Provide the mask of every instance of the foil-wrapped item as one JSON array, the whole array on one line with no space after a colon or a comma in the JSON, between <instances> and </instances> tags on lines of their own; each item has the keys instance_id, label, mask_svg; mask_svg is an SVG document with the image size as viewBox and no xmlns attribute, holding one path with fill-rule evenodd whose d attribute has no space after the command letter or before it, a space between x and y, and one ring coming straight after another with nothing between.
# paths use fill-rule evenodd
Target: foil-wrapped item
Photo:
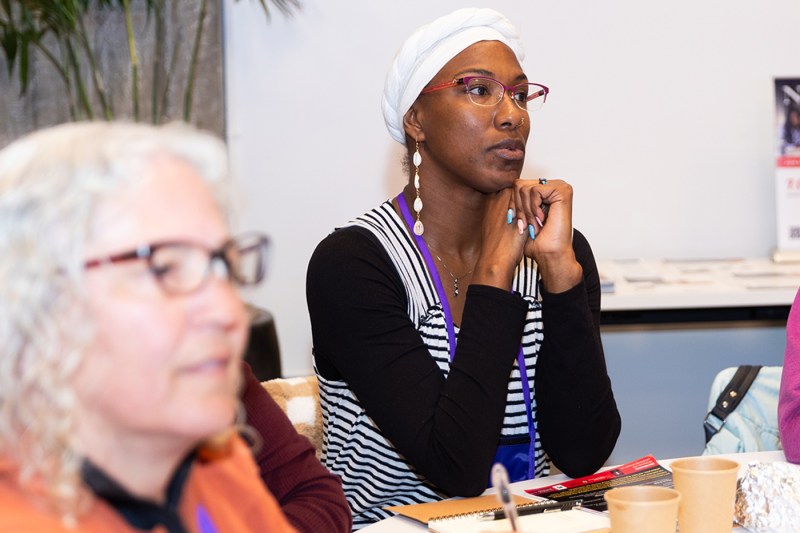
<instances>
[{"instance_id":1,"label":"foil-wrapped item","mask_svg":"<svg viewBox=\"0 0 800 533\"><path fill-rule=\"evenodd\" d=\"M745 468L744 473L738 482L735 506L735 522L750 531L761 533L800 533L800 466L782 462L765 463L751 462Z\"/></svg>"}]
</instances>

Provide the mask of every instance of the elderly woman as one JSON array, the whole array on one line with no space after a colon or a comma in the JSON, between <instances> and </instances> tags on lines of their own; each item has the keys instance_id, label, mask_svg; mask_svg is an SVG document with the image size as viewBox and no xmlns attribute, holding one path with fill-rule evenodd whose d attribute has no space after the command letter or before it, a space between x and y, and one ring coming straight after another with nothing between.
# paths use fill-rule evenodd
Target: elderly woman
<instances>
[{"instance_id":1,"label":"elderly woman","mask_svg":"<svg viewBox=\"0 0 800 533\"><path fill-rule=\"evenodd\" d=\"M295 531L261 481L250 451L233 429L248 319L235 285L253 285L263 278L266 239L258 234L230 236L224 211L226 162L223 144L212 137L183 127L156 127L100 123L59 126L17 141L0 152L0 252L3 256L0 292L0 531L111 531L228 532Z\"/></svg>"},{"instance_id":2,"label":"elderly woman","mask_svg":"<svg viewBox=\"0 0 800 533\"><path fill-rule=\"evenodd\" d=\"M569 476L587 475L602 466L614 447L621 426L606 367L599 332L600 280L588 241L571 226L572 188L562 180L520 180L533 111L545 102L549 88L530 81L521 66L522 45L515 29L505 17L490 9L460 9L417 30L400 49L387 76L383 102L384 119L393 138L407 147L409 183L400 194L328 236L317 248L308 267L307 293L325 424L324 465L341 476L357 528L390 515L383 507L479 493L486 488L492 463L503 462L515 481L547 474L550 461Z\"/></svg>"}]
</instances>

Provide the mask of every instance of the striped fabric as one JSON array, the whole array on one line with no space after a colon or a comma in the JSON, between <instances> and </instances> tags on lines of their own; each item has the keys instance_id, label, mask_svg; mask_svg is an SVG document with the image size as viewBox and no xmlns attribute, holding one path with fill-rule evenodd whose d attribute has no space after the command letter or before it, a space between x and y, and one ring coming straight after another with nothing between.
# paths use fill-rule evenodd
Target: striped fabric
<instances>
[{"instance_id":1,"label":"striped fabric","mask_svg":"<svg viewBox=\"0 0 800 533\"><path fill-rule=\"evenodd\" d=\"M444 497L428 481L403 459L368 416L345 382L326 379L318 373L324 429L322 461L329 470L341 477L345 493L353 512L355 530L392 515L383 507L439 500ZM440 302L422 256L404 228L404 223L388 201L348 225L366 228L376 236L391 258L408 294L408 314L443 374L447 375L450 366L445 318ZM529 307L522 343L529 381L533 388L536 361L542 340L541 304L537 290L535 263L525 258L516 271L513 289L523 295ZM510 378L506 411L502 432L503 437L527 437L528 427L519 369L515 362ZM549 474L549 463L536 435L536 477ZM535 419L537 406L532 398Z\"/></svg>"}]
</instances>

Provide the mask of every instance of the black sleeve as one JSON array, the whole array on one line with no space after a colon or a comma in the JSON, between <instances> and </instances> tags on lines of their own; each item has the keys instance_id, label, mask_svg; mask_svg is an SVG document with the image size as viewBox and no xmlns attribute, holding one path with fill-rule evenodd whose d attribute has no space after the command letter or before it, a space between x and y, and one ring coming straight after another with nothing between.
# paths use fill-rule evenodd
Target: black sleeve
<instances>
[{"instance_id":1,"label":"black sleeve","mask_svg":"<svg viewBox=\"0 0 800 533\"><path fill-rule=\"evenodd\" d=\"M543 446L556 467L569 476L576 477L591 474L600 468L612 452L621 428L621 421L616 405L606 367L600 335L600 283L598 271L589 243L581 233L574 230L573 245L577 259L583 269L583 282L563 293L551 294L542 289L544 338L537 364L535 387L537 406L538 428Z\"/></svg>"},{"instance_id":2,"label":"black sleeve","mask_svg":"<svg viewBox=\"0 0 800 533\"><path fill-rule=\"evenodd\" d=\"M469 496L481 493L485 488L502 426L508 381L524 326L527 304L520 296L492 287L472 285L468 288L459 336L457 353L446 380L432 358L408 315L405 290L394 266L385 250L369 231L358 228L347 228L333 233L318 246L310 261L307 278L307 295L317 369L324 378L345 380L375 423L409 463L446 494Z\"/></svg>"}]
</instances>

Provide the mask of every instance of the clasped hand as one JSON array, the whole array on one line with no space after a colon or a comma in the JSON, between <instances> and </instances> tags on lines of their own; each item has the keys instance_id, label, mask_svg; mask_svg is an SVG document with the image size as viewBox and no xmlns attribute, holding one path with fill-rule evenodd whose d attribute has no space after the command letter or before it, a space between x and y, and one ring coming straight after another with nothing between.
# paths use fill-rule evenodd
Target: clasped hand
<instances>
[{"instance_id":1,"label":"clasped hand","mask_svg":"<svg viewBox=\"0 0 800 533\"><path fill-rule=\"evenodd\" d=\"M546 289L551 292L563 292L575 286L582 278L582 270L575 257L572 245L572 211L573 189L566 181L554 179L528 180L520 179L511 187L490 195L484 217L482 255L490 255L513 271L524 255L536 261Z\"/></svg>"}]
</instances>

